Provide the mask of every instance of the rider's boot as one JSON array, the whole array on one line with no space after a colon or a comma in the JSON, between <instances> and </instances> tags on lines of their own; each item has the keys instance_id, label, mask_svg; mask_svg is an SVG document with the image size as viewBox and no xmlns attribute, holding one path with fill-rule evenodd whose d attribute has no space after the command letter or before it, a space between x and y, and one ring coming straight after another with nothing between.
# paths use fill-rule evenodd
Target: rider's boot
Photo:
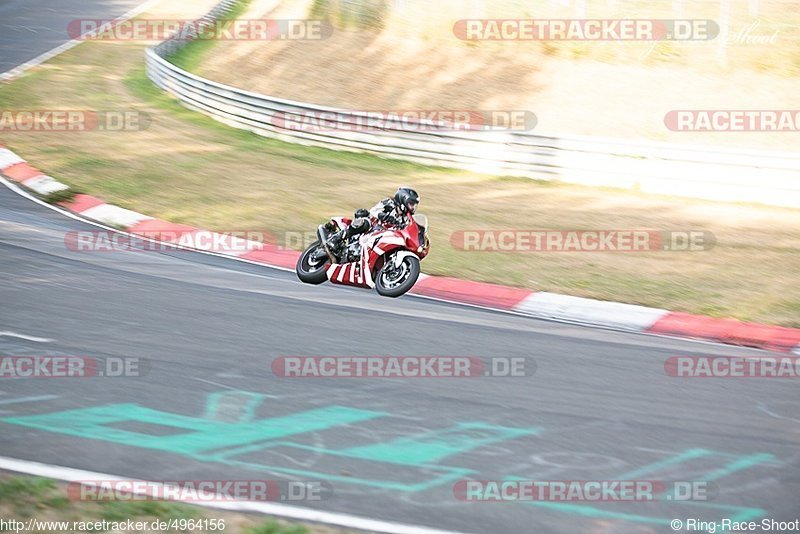
<instances>
[{"instance_id":1,"label":"rider's boot","mask_svg":"<svg viewBox=\"0 0 800 534\"><path fill-rule=\"evenodd\" d=\"M344 244L345 230L341 230L331 235L325 243L325 248L338 260L341 254Z\"/></svg>"},{"instance_id":2,"label":"rider's boot","mask_svg":"<svg viewBox=\"0 0 800 534\"><path fill-rule=\"evenodd\" d=\"M352 237L369 231L371 226L369 220L365 218L357 218L345 229L332 234L324 244L326 249L330 255L335 257L336 261L341 261L345 245Z\"/></svg>"}]
</instances>

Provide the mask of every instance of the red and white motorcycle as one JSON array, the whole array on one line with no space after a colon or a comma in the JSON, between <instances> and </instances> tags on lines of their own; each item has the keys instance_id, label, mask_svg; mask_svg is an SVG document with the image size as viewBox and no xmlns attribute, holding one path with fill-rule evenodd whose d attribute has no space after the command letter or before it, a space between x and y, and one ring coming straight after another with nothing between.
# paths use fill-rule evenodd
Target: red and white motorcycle
<instances>
[{"instance_id":1,"label":"red and white motorcycle","mask_svg":"<svg viewBox=\"0 0 800 534\"><path fill-rule=\"evenodd\" d=\"M305 283L320 284L330 279L331 283L376 289L381 296L400 297L413 287L420 275L420 261L429 253L430 245L427 233L428 221L424 215L416 214L408 217L404 226L384 226L375 219L371 219L373 229L363 234L354 236L345 244L338 258L323 246L335 232L346 229L353 220L337 216L317 228L318 240L311 244L302 254L296 263L296 272L299 279Z\"/></svg>"}]
</instances>

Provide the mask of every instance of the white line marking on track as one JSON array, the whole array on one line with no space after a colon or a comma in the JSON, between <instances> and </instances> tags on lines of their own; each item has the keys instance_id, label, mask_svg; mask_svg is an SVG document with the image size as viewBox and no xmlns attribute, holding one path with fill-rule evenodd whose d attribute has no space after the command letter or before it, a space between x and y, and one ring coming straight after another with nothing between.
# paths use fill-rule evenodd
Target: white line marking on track
<instances>
[{"instance_id":1,"label":"white line marking on track","mask_svg":"<svg viewBox=\"0 0 800 534\"><path fill-rule=\"evenodd\" d=\"M767 407L763 405L758 405L758 409L772 417L779 419L788 420L796 423L800 423L800 419L797 419L780 415L770 411Z\"/></svg>"},{"instance_id":2,"label":"white line marking on track","mask_svg":"<svg viewBox=\"0 0 800 534\"><path fill-rule=\"evenodd\" d=\"M92 33L106 31L112 24L106 23L96 30L86 32L79 37L66 42L30 60L0 74L0 81L8 81L19 76L28 70L74 47L83 42L82 37ZM113 20L118 21L123 21L133 17L141 13L160 0L149 0Z\"/></svg>"},{"instance_id":3,"label":"white line marking on track","mask_svg":"<svg viewBox=\"0 0 800 534\"><path fill-rule=\"evenodd\" d=\"M45 338L26 335L8 331L3 331L5 332L0 332L0 337L12 337L26 340L41 343L47 343L55 341L49 338Z\"/></svg>"},{"instance_id":4,"label":"white line marking on track","mask_svg":"<svg viewBox=\"0 0 800 534\"><path fill-rule=\"evenodd\" d=\"M239 388L238 388L221 383L210 380L204 379L197 377L188 377L192 380L198 381L219 387L234 391L239 391ZM281 397L274 395L262 394L263 397L276 399Z\"/></svg>"},{"instance_id":5,"label":"white line marking on track","mask_svg":"<svg viewBox=\"0 0 800 534\"><path fill-rule=\"evenodd\" d=\"M243 501L239 502L225 502L221 495L216 502L201 502L188 499L173 499L177 501L204 507L244 512L253 512L304 521L322 523L360 530L392 534L460 534L453 531L446 531L420 526L376 520L345 514L321 511L273 503ZM70 482L107 480L126 481L130 480L118 476L6 457L0 457L0 469ZM159 494L164 495L163 484L152 482L146 485L150 493L159 487Z\"/></svg>"}]
</instances>

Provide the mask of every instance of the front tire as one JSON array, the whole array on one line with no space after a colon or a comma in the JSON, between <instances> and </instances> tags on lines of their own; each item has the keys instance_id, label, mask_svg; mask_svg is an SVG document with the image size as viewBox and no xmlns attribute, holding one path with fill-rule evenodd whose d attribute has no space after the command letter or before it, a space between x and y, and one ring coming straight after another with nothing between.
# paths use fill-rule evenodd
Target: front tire
<instances>
[{"instance_id":1,"label":"front tire","mask_svg":"<svg viewBox=\"0 0 800 534\"><path fill-rule=\"evenodd\" d=\"M327 268L330 263L329 259L322 248L320 241L316 241L309 246L301 255L298 259L296 266L296 273L298 277L302 282L315 285L323 283L327 280ZM323 258L316 259L321 253Z\"/></svg>"},{"instance_id":2,"label":"front tire","mask_svg":"<svg viewBox=\"0 0 800 534\"><path fill-rule=\"evenodd\" d=\"M406 256L399 267L394 268L394 257L389 257L378 273L375 284L376 291L383 296L395 298L404 294L412 288L418 279L420 272L420 260L415 256Z\"/></svg>"}]
</instances>

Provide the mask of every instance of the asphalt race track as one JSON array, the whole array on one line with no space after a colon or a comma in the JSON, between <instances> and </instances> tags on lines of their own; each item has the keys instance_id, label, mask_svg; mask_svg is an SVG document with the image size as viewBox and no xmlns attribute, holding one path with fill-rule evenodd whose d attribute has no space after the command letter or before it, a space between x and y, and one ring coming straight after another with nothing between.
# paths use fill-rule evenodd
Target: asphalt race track
<instances>
[{"instance_id":1,"label":"asphalt race track","mask_svg":"<svg viewBox=\"0 0 800 534\"><path fill-rule=\"evenodd\" d=\"M130 478L153 480L280 480L324 483L323 499L283 502L290 506L459 532L670 532L671 519L794 520L800 507L800 424L797 379L689 379L666 376L663 362L672 355L770 355L764 351L568 325L413 297L385 299L370 291L300 284L292 273L192 252L77 252L65 245L67 232L96 229L0 187L0 356L85 356L106 362L139 361L142 376L76 378L0 378L0 456ZM319 355L460 356L523 358L529 374L521 377L428 378L287 378L274 375L270 364L278 357ZM454 496L454 486L461 480L636 480L709 482L709 500L640 502L463 502ZM0 2L0 71L5 71L66 40L65 23L76 18L117 16L139 2L20 2ZM447 244L434 234L433 251Z\"/></svg>"},{"instance_id":2,"label":"asphalt race track","mask_svg":"<svg viewBox=\"0 0 800 534\"><path fill-rule=\"evenodd\" d=\"M670 518L795 518L800 490L796 381L789 379L687 379L666 376L663 362L671 355L764 355L760 351L565 325L416 298L384 299L369 291L300 284L291 273L190 252L77 252L65 246L65 232L92 228L2 188L0 192L0 331L51 339L47 342L0 336L0 355L81 355L101 359L140 358L147 375L135 377L9 379L0 382L0 450L3 456L122 476L155 480L275 479L326 482L323 500L290 503L302 507L465 532L667 532ZM714 497L704 502L597 503L463 502L454 497L454 484L463 479L501 480L515 477L527 480L656 480L713 481ZM458 355L524 357L531 376L456 378L286 378L273 375L271 360L286 355Z\"/></svg>"},{"instance_id":3,"label":"asphalt race track","mask_svg":"<svg viewBox=\"0 0 800 534\"><path fill-rule=\"evenodd\" d=\"M85 18L105 20L116 17L141 4L143 0L1 0L0 4L0 73L7 71L71 39L66 28L71 21Z\"/></svg>"}]
</instances>

